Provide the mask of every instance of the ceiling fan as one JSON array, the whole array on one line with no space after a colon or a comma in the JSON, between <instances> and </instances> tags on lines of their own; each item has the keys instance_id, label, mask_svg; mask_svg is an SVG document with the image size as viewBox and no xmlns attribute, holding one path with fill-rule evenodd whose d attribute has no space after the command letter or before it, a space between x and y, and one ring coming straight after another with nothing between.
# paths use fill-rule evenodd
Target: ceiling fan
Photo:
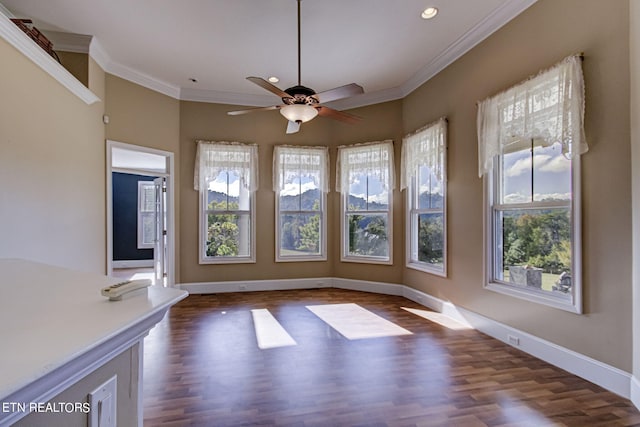
<instances>
[{"instance_id":1,"label":"ceiling fan","mask_svg":"<svg viewBox=\"0 0 640 427\"><path fill-rule=\"evenodd\" d=\"M301 58L300 36L301 32L300 15L300 6L301 0L297 0L298 42L298 84L283 91L263 78L257 77L246 77L250 81L282 98L283 104L228 112L229 115L239 115L258 111L277 110L289 121L286 133L289 134L298 132L301 124L310 120L319 115L349 123L356 123L360 117L327 107L322 104L355 95L365 93L360 85L353 83L317 93L312 89L301 85Z\"/></svg>"}]
</instances>

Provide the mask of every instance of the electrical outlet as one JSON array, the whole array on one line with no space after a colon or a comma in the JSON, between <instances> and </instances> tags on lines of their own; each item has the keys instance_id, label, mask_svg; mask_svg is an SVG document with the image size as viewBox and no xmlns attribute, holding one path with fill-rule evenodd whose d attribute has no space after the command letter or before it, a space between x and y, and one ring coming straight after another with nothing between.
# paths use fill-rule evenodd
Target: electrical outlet
<instances>
[{"instance_id":1,"label":"electrical outlet","mask_svg":"<svg viewBox=\"0 0 640 427\"><path fill-rule=\"evenodd\" d=\"M88 427L116 427L117 403L117 376L114 376L91 392L88 396L88 400L90 405L90 409Z\"/></svg>"},{"instance_id":2,"label":"electrical outlet","mask_svg":"<svg viewBox=\"0 0 640 427\"><path fill-rule=\"evenodd\" d=\"M516 336L512 335L508 335L508 343L514 346L520 346L520 338Z\"/></svg>"}]
</instances>

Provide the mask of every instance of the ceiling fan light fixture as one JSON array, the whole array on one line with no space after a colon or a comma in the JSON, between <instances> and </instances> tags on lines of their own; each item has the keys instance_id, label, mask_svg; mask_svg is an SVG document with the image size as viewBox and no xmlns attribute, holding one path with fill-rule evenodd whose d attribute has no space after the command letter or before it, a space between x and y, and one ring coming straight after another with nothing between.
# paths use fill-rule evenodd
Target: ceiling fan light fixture
<instances>
[{"instance_id":1,"label":"ceiling fan light fixture","mask_svg":"<svg viewBox=\"0 0 640 427\"><path fill-rule=\"evenodd\" d=\"M421 17L426 20L434 18L438 13L438 9L434 7L428 7L422 12Z\"/></svg>"},{"instance_id":2,"label":"ceiling fan light fixture","mask_svg":"<svg viewBox=\"0 0 640 427\"><path fill-rule=\"evenodd\" d=\"M286 105L280 109L280 113L286 118L290 121L300 123L304 123L311 120L316 117L318 113L317 109L309 105L305 104L294 104L290 105Z\"/></svg>"}]
</instances>

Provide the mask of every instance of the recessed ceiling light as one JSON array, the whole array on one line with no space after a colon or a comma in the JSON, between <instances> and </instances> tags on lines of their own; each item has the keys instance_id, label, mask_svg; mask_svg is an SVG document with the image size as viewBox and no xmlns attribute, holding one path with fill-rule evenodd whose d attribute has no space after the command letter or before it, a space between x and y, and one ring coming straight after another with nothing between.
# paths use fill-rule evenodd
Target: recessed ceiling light
<instances>
[{"instance_id":1,"label":"recessed ceiling light","mask_svg":"<svg viewBox=\"0 0 640 427\"><path fill-rule=\"evenodd\" d=\"M268 78L268 81L272 83L277 83L279 82L279 78L277 77L273 76Z\"/></svg>"},{"instance_id":2,"label":"recessed ceiling light","mask_svg":"<svg viewBox=\"0 0 640 427\"><path fill-rule=\"evenodd\" d=\"M421 17L424 19L430 19L434 17L438 14L438 9L434 7L428 7L422 12Z\"/></svg>"}]
</instances>

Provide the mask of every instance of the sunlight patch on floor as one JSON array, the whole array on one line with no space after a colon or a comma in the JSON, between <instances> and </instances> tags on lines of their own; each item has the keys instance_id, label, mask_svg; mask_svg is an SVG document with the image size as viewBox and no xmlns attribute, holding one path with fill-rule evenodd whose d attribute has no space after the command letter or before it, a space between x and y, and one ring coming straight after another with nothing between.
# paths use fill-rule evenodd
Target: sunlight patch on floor
<instances>
[{"instance_id":1,"label":"sunlight patch on floor","mask_svg":"<svg viewBox=\"0 0 640 427\"><path fill-rule=\"evenodd\" d=\"M400 307L404 310L445 327L446 327L452 330L464 330L473 329L470 325L459 322L441 313L425 310L412 308Z\"/></svg>"},{"instance_id":2,"label":"sunlight patch on floor","mask_svg":"<svg viewBox=\"0 0 640 427\"><path fill-rule=\"evenodd\" d=\"M411 335L411 332L353 303L346 304L334 304L307 306L305 307L346 338L350 340L369 338L406 335Z\"/></svg>"},{"instance_id":3,"label":"sunlight patch on floor","mask_svg":"<svg viewBox=\"0 0 640 427\"><path fill-rule=\"evenodd\" d=\"M257 342L260 349L268 349L289 346L294 346L298 344L287 332L283 327L273 316L267 309L253 309L252 312L253 319Z\"/></svg>"}]
</instances>

